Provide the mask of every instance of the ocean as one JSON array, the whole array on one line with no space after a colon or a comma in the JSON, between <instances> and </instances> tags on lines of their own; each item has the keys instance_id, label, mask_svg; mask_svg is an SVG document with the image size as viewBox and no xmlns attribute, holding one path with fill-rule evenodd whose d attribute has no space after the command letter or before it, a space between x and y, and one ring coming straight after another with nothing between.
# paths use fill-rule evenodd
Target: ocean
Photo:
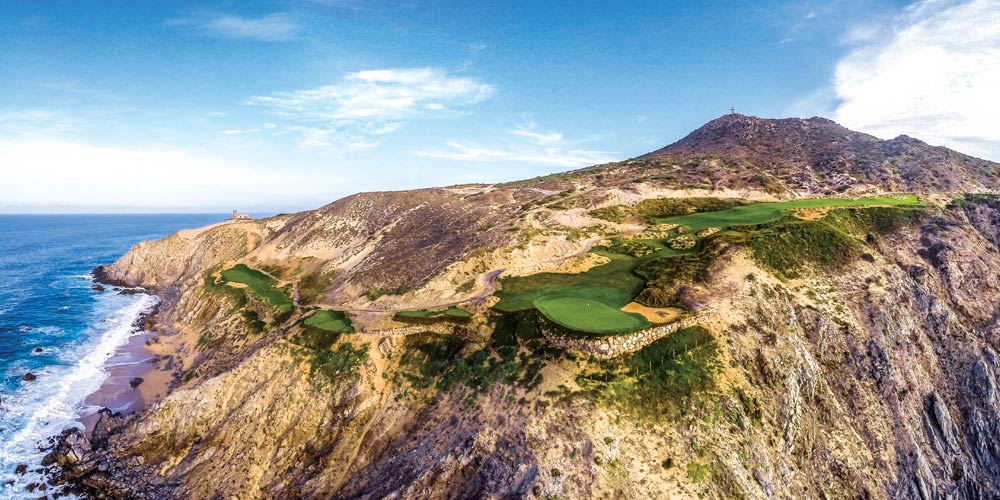
<instances>
[{"instance_id":1,"label":"ocean","mask_svg":"<svg viewBox=\"0 0 1000 500\"><path fill-rule=\"evenodd\" d=\"M41 482L39 445L68 427L82 427L80 416L98 410L84 405L85 396L96 391L108 376L105 368L114 363L133 363L145 361L116 357L114 351L135 334L133 322L155 305L157 299L148 295L120 295L109 287L104 291L93 291L90 270L99 265L112 263L138 241L162 238L179 229L199 227L225 219L226 215L215 214L181 215L0 215L0 499L39 498L40 492L29 493L23 488L30 483ZM24 476L14 473L19 464L27 464L29 471ZM38 377L33 381L22 380L26 372Z\"/></svg>"}]
</instances>

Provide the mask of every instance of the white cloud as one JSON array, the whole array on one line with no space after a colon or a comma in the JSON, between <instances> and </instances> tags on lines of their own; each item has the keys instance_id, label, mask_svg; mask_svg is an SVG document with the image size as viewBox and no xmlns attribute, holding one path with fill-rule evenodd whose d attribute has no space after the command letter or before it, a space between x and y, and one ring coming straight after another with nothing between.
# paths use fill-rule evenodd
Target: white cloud
<instances>
[{"instance_id":1,"label":"white cloud","mask_svg":"<svg viewBox=\"0 0 1000 500\"><path fill-rule=\"evenodd\" d=\"M258 96L250 98L249 103L262 106L283 117L303 121L402 119L446 110L446 106L465 106L486 100L495 93L495 87L472 78L451 76L441 70L432 68L390 69L361 71L347 74L340 83L310 89L275 93L269 96Z\"/></svg>"},{"instance_id":2,"label":"white cloud","mask_svg":"<svg viewBox=\"0 0 1000 500\"><path fill-rule=\"evenodd\" d=\"M476 162L520 162L568 167L578 167L610 162L617 159L614 153L603 151L581 149L565 143L562 133L552 132L538 132L536 123L525 126L520 126L511 131L511 135L527 139L519 143L510 143L503 147L486 147L453 141L448 143L448 149L443 151L414 151L417 156Z\"/></svg>"},{"instance_id":3,"label":"white cloud","mask_svg":"<svg viewBox=\"0 0 1000 500\"><path fill-rule=\"evenodd\" d=\"M453 76L440 69L430 68L401 69L397 68L361 71L347 74L340 82L310 89L281 92L266 96L256 96L249 99L249 104L265 108L275 116L293 123L286 128L300 133L299 145L308 148L336 148L344 145L350 149L366 149L378 145L378 137L394 132L410 120L454 115L454 110L484 101L495 94L495 87L470 77Z\"/></svg>"},{"instance_id":4,"label":"white cloud","mask_svg":"<svg viewBox=\"0 0 1000 500\"><path fill-rule=\"evenodd\" d=\"M368 129L363 128L345 129L327 128L300 126L288 126L288 130L299 134L298 141L299 147L306 149L318 149L323 150L344 149L355 151L374 148L379 145L375 137L390 133L398 128L400 124L389 124L379 129Z\"/></svg>"},{"instance_id":5,"label":"white cloud","mask_svg":"<svg viewBox=\"0 0 1000 500\"><path fill-rule=\"evenodd\" d=\"M165 22L166 26L180 27L194 29L205 34L227 38L276 42L292 40L299 34L300 27L293 17L285 13L275 13L256 18L214 13L203 13L194 16L170 19Z\"/></svg>"},{"instance_id":6,"label":"white cloud","mask_svg":"<svg viewBox=\"0 0 1000 500\"><path fill-rule=\"evenodd\" d=\"M975 0L963 2L926 0L907 9L895 22L892 36L886 40L861 46L839 63L835 73L834 89L840 102L835 113L836 120L846 126L886 138L904 134L973 154L1000 161L1000 129L997 125L1000 108L996 93L1000 86L1000 0Z\"/></svg>"},{"instance_id":7,"label":"white cloud","mask_svg":"<svg viewBox=\"0 0 1000 500\"><path fill-rule=\"evenodd\" d=\"M537 125L533 123L526 126L521 126L515 129L512 133L515 135L528 138L532 142L538 145L544 146L549 145L556 144L562 141L563 137L562 133L552 132L543 132L537 131Z\"/></svg>"},{"instance_id":8,"label":"white cloud","mask_svg":"<svg viewBox=\"0 0 1000 500\"><path fill-rule=\"evenodd\" d=\"M228 135L237 135L250 134L255 133L260 131L260 129L256 128L250 129L234 129L224 130L220 131L221 134Z\"/></svg>"}]
</instances>

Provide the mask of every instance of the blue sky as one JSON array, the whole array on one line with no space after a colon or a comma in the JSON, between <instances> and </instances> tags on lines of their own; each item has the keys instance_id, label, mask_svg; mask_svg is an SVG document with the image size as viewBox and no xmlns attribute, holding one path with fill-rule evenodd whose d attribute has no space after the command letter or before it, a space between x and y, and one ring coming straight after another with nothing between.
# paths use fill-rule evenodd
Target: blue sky
<instances>
[{"instance_id":1,"label":"blue sky","mask_svg":"<svg viewBox=\"0 0 1000 500\"><path fill-rule=\"evenodd\" d=\"M899 2L895 1L747 2L494 2L315 0L244 2L16 1L0 4L0 182L0 212L189 211L290 211L316 207L353 192L520 179L633 156L661 147L735 106L739 112L768 117L823 115L886 138L903 132L998 160L998 138L982 130L984 100L1000 81L998 0ZM927 78L928 64L944 64L944 77Z\"/></svg>"}]
</instances>

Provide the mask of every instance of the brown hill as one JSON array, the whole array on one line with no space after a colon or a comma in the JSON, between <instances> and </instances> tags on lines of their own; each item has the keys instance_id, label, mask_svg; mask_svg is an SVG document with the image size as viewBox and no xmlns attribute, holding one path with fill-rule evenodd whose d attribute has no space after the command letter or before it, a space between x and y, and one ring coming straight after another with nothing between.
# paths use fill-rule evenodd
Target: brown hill
<instances>
[{"instance_id":1,"label":"brown hill","mask_svg":"<svg viewBox=\"0 0 1000 500\"><path fill-rule=\"evenodd\" d=\"M700 169L716 180L711 184L737 188L741 180L748 186L773 190L789 189L825 193L862 189L872 186L889 191L944 192L963 192L995 190L1000 186L1000 165L959 153L943 147L931 146L919 140L905 136L883 141L871 135L852 131L828 119L816 117L812 118L766 119L732 113L713 120L673 144L638 158L638 162L709 165L712 159L727 172L716 172L709 168Z\"/></svg>"}]
</instances>

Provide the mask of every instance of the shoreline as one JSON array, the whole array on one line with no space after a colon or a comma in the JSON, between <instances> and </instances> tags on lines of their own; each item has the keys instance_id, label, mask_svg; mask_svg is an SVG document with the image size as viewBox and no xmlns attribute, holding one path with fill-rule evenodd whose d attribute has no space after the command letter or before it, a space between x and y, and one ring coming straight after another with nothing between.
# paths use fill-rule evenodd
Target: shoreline
<instances>
[{"instance_id":1,"label":"shoreline","mask_svg":"<svg viewBox=\"0 0 1000 500\"><path fill-rule=\"evenodd\" d=\"M88 434L92 432L102 409L107 408L124 416L138 414L167 395L175 378L176 367L172 349L162 341L155 319L164 305L164 297L145 289L143 293L156 297L159 301L152 309L141 314L133 323L134 332L125 344L119 346L101 368L109 375L97 390L84 398L85 410L80 413L79 419ZM111 287L126 288L122 283L100 281L98 273L94 271L94 283L108 287L108 293L114 293Z\"/></svg>"}]
</instances>

